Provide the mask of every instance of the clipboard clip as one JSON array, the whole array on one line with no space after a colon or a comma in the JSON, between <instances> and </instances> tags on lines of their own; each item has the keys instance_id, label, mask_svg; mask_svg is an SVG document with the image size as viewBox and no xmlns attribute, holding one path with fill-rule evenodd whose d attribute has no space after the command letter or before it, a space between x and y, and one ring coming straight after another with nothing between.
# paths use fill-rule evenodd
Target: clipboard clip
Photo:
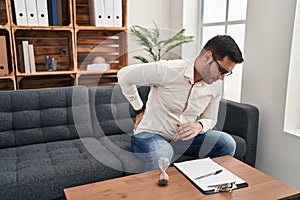
<instances>
[{"instance_id":1,"label":"clipboard clip","mask_svg":"<svg viewBox=\"0 0 300 200\"><path fill-rule=\"evenodd\" d=\"M207 186L207 187L211 187L214 188L215 191L213 192L232 192L233 189L237 188L235 181L232 182L219 184Z\"/></svg>"}]
</instances>

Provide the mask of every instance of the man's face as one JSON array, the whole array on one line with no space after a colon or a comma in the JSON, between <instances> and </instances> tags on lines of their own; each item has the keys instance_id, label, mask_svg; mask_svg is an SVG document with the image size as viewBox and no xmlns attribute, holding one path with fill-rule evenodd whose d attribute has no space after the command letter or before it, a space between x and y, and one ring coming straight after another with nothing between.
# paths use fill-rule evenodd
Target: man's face
<instances>
[{"instance_id":1,"label":"man's face","mask_svg":"<svg viewBox=\"0 0 300 200\"><path fill-rule=\"evenodd\" d=\"M226 56L221 60L216 60L213 55L211 51L206 51L205 54L198 57L195 63L196 70L200 73L201 76L203 81L208 84L211 84L219 80L224 80L224 77L232 71L236 64L230 60L228 56Z\"/></svg>"}]
</instances>

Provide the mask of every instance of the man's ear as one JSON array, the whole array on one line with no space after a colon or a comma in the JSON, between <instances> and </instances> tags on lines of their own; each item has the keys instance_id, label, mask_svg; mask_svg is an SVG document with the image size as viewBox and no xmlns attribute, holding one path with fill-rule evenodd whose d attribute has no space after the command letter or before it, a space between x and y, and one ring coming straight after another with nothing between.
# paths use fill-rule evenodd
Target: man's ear
<instances>
[{"instance_id":1,"label":"man's ear","mask_svg":"<svg viewBox=\"0 0 300 200\"><path fill-rule=\"evenodd\" d=\"M205 59L208 60L212 57L212 52L208 50L208 51L205 52Z\"/></svg>"}]
</instances>

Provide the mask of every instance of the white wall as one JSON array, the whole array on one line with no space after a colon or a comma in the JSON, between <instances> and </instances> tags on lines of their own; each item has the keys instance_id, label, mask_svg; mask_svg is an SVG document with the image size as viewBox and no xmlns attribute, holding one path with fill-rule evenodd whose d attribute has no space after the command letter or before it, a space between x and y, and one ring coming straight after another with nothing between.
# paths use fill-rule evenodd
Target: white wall
<instances>
[{"instance_id":1,"label":"white wall","mask_svg":"<svg viewBox=\"0 0 300 200\"><path fill-rule=\"evenodd\" d=\"M289 75L287 91L287 97L285 111L285 120L284 129L285 131L300 137L300 106L299 101L300 103L300 94L299 90L300 82L299 76L300 72L300 56L299 58L300 52L300 0L297 3L293 34L293 41L291 51L290 63L289 68Z\"/></svg>"},{"instance_id":2,"label":"white wall","mask_svg":"<svg viewBox=\"0 0 300 200\"><path fill-rule=\"evenodd\" d=\"M133 25L140 25L144 27L153 27L152 21L154 20L158 26L161 30L161 35L166 38L176 34L182 28L187 26L183 26L183 8L184 0L129 0L128 2L128 27L131 27ZM132 56L137 55L145 55L144 51L137 44L131 36L129 36L129 64L133 64L139 62L139 61L132 59ZM171 54L164 59L173 59L181 57L181 49L182 48L178 47L173 50ZM195 33L187 30L187 35L195 35ZM196 0L188 0L194 2L198 0Z\"/></svg>"},{"instance_id":3,"label":"white wall","mask_svg":"<svg viewBox=\"0 0 300 200\"><path fill-rule=\"evenodd\" d=\"M128 0L128 27L131 27L133 25L139 25L145 27L153 27L153 19L159 28L166 29L170 29L171 19L171 11L170 0ZM129 34L128 51L129 49L129 64L133 64L138 61L133 60L131 56L138 54L143 54L140 47L136 43Z\"/></svg>"},{"instance_id":4,"label":"white wall","mask_svg":"<svg viewBox=\"0 0 300 200\"><path fill-rule=\"evenodd\" d=\"M249 0L248 5L246 34L245 47L245 60L243 72L242 97L242 102L245 102L256 105L260 111L259 133L256 166L257 168L295 188L300 189L300 175L299 171L300 161L299 157L300 147L300 138L289 134L283 131L287 82L289 68L289 64L294 17L295 14L296 0Z\"/></svg>"},{"instance_id":5,"label":"white wall","mask_svg":"<svg viewBox=\"0 0 300 200\"><path fill-rule=\"evenodd\" d=\"M129 26L137 24L148 27L152 27L152 19L156 22L159 27L166 28L170 28L170 11L171 13L170 1L172 0L128 0L128 26Z\"/></svg>"}]
</instances>

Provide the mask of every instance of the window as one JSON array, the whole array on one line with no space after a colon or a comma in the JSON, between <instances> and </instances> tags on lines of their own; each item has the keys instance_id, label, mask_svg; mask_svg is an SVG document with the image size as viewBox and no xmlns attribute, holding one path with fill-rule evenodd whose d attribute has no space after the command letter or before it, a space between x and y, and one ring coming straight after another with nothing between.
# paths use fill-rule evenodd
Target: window
<instances>
[{"instance_id":1,"label":"window","mask_svg":"<svg viewBox=\"0 0 300 200\"><path fill-rule=\"evenodd\" d=\"M285 110L284 131L286 132L300 137L300 103L299 105L300 97L299 89L300 81L299 77L300 69L299 70L300 62L300 57L299 59L300 48L300 1L297 1L297 4L294 25L293 36L292 43L290 61L289 72L287 88L286 105Z\"/></svg>"},{"instance_id":2,"label":"window","mask_svg":"<svg viewBox=\"0 0 300 200\"><path fill-rule=\"evenodd\" d=\"M200 42L202 48L206 42L211 38L216 35L227 34L232 36L235 40L239 46L242 52L244 48L245 28L246 20L247 0L201 0L200 7L201 12L200 33L201 33ZM223 97L235 101L240 102L241 94L242 72L242 64L238 64L233 71L234 74L230 76L225 78L224 83L224 90Z\"/></svg>"}]
</instances>

